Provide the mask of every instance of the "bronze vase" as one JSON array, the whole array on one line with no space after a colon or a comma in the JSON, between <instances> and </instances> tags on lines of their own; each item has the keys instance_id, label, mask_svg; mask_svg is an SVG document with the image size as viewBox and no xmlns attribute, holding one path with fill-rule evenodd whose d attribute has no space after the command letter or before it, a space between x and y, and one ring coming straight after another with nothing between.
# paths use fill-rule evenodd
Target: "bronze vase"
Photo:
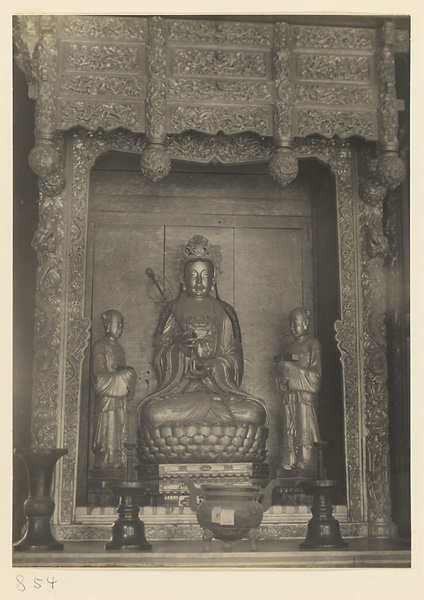
<instances>
[{"instance_id":1,"label":"bronze vase","mask_svg":"<svg viewBox=\"0 0 424 600\"><path fill-rule=\"evenodd\" d=\"M57 460L68 453L68 449L35 450L29 449L15 450L15 454L24 462L28 474L29 486L29 495L24 504L27 526L24 538L14 545L14 550L21 551L41 552L62 550L64 546L53 537L50 526L51 519L55 506L51 493L52 477Z\"/></svg>"}]
</instances>

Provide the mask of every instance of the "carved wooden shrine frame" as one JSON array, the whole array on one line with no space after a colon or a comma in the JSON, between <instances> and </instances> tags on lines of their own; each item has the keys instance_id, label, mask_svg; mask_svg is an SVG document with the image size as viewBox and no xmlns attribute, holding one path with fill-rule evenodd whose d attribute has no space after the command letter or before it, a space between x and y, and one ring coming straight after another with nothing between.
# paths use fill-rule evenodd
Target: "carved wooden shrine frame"
<instances>
[{"instance_id":1,"label":"carved wooden shrine frame","mask_svg":"<svg viewBox=\"0 0 424 600\"><path fill-rule=\"evenodd\" d=\"M101 154L113 150L140 155L141 172L155 182L169 174L172 159L206 163L238 164L262 161L269 163L271 176L283 186L296 179L299 158L314 158L329 166L336 182L341 320L334 323L342 365L348 522L344 531L350 535L391 536L396 532L391 520L389 469L387 374L383 263L389 247L383 233L383 199L405 178L405 167L398 155L398 111L402 107L396 97L394 54L408 51L408 30L396 30L394 22L384 22L380 29L290 25L281 21L269 24L199 21L130 17L27 15L14 19L16 59L27 78L30 97L35 98L35 146L28 157L32 170L39 175L39 226L32 243L38 258L37 274L31 434L33 449L66 447L69 453L58 463L54 522L60 538L70 537L75 526L76 492L82 361L89 341L90 323L84 316L88 203L90 169ZM196 109L199 101L206 118L202 121ZM360 145L352 141L352 135L361 137Z\"/></svg>"},{"instance_id":2,"label":"carved wooden shrine frame","mask_svg":"<svg viewBox=\"0 0 424 600\"><path fill-rule=\"evenodd\" d=\"M90 323L84 316L87 228L90 169L101 154L111 150L141 154L147 142L144 136L127 132L88 132L80 130L67 135L66 146L66 188L40 189L40 223L34 242L39 262L37 276L36 347L32 425L33 445L37 447L67 447L68 453L57 467L55 524L64 538L70 536L75 518L79 417L82 363L89 339ZM383 312L378 285L382 276L382 258L368 254L367 233L371 226L374 237L382 227L381 203L371 206L360 199L357 190L357 167L351 141L329 140L315 137L295 142L294 151L297 158L314 158L328 165L336 177L341 319L334 324L343 370L343 401L344 405L346 473L349 535L393 535L388 474L388 404L385 377L386 364L385 347L381 340ZM166 147L172 159L206 162L217 159L223 163L268 161L272 152L272 142L255 135L243 135L232 137L189 133L167 138Z\"/></svg>"}]
</instances>

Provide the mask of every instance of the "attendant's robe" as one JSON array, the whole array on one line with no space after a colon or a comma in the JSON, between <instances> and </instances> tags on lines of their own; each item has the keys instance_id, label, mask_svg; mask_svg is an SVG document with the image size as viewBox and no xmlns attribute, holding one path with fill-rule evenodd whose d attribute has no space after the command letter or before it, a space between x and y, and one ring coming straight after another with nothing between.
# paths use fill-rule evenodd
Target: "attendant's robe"
<instances>
[{"instance_id":1,"label":"attendant's robe","mask_svg":"<svg viewBox=\"0 0 424 600\"><path fill-rule=\"evenodd\" d=\"M124 444L127 438L126 409L127 396L134 393L136 381L136 374L133 369L125 368L125 354L120 344L115 340L106 336L93 344L92 355L91 384L95 395L94 420L92 447L95 457L94 467L118 467L124 464Z\"/></svg>"},{"instance_id":2,"label":"attendant's robe","mask_svg":"<svg viewBox=\"0 0 424 600\"><path fill-rule=\"evenodd\" d=\"M277 364L278 374L277 378L278 386L282 394L284 409L285 428L283 438L283 454L282 467L288 469L296 467L304 469L312 469L316 467L316 453L313 446L314 442L320 441L320 437L318 425L318 394L321 382L321 350L319 341L308 334L297 341L293 340L285 350L285 354L293 355L297 360L286 360Z\"/></svg>"}]
</instances>

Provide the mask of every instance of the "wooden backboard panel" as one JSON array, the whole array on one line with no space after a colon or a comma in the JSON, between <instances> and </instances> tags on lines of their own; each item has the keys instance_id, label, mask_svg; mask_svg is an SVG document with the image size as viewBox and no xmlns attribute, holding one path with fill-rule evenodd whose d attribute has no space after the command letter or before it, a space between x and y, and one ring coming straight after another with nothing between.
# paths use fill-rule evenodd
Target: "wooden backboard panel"
<instances>
[{"instance_id":1,"label":"wooden backboard panel","mask_svg":"<svg viewBox=\"0 0 424 600\"><path fill-rule=\"evenodd\" d=\"M217 186L210 185L211 174L194 173L180 178L179 193L183 198L184 179L186 190L185 198L196 196L194 213L188 219L186 202L175 202L175 181L156 187L154 196L142 186L133 186L133 174L120 171L107 171L94 174L95 187L90 210L87 273L86 314L92 318L92 341L97 340L104 334L100 314L111 307L120 310L125 317L125 328L121 341L128 363L136 369L139 376L135 399L129 406L130 436L135 440L136 420L136 405L156 387L156 378L151 365L153 335L160 312L152 300L145 271L147 267L152 268L167 291L175 297L180 289L175 265L176 251L194 235L204 235L212 245L220 245L222 254L221 272L217 274L218 287L221 298L234 306L237 311L242 331L245 362L243 388L264 400L268 408L270 433L268 447L268 461L277 466L281 436L281 401L276 389L274 355L281 353L284 336L289 335L287 317L292 307L304 305L313 310L312 243L310 239L311 221L309 192L304 182L298 183L298 189L282 193L276 210L274 183L261 174L261 186L253 186L254 175L236 174L232 177L217 175ZM84 396L89 397L87 360L83 382L86 389ZM217 213L217 203L226 210ZM240 212L240 202L245 202L245 209ZM209 183L202 186L202 177Z\"/></svg>"}]
</instances>

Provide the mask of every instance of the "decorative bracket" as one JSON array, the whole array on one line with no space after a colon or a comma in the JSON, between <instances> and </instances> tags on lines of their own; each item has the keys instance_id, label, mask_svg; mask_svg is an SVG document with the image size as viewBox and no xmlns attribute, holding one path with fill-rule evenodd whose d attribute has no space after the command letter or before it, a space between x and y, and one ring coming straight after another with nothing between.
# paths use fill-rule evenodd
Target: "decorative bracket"
<instances>
[{"instance_id":1,"label":"decorative bracket","mask_svg":"<svg viewBox=\"0 0 424 600\"><path fill-rule=\"evenodd\" d=\"M169 174L171 167L171 160L164 144L166 139L166 49L165 24L162 17L154 17L148 20L149 36L147 47L147 63L148 67L146 109L146 131L149 144L143 152L140 163L142 173L154 182L159 181Z\"/></svg>"},{"instance_id":2,"label":"decorative bracket","mask_svg":"<svg viewBox=\"0 0 424 600\"><path fill-rule=\"evenodd\" d=\"M406 169L403 161L398 154L398 112L400 108L396 95L395 82L395 72L394 53L396 49L397 37L393 22L385 22L380 33L377 67L380 105L378 113L379 117L379 139L380 155L377 166L377 173L380 183L390 189L395 189L406 178Z\"/></svg>"},{"instance_id":3,"label":"decorative bracket","mask_svg":"<svg viewBox=\"0 0 424 600\"><path fill-rule=\"evenodd\" d=\"M56 79L58 67L58 46L56 17L43 15L39 20L40 38L35 48L32 64L32 73L36 83L35 136L36 143L29 156L29 163L31 168L39 177L39 185L43 192L52 196L61 192L65 186L65 180L62 161L62 150L56 129L56 108L57 104L56 91Z\"/></svg>"},{"instance_id":4,"label":"decorative bracket","mask_svg":"<svg viewBox=\"0 0 424 600\"><path fill-rule=\"evenodd\" d=\"M269 165L270 174L280 185L285 186L292 182L298 174L298 162L292 150L293 134L292 126L293 120L293 101L294 97L291 73L292 47L292 31L287 23L278 23L274 25L273 65L274 63L275 97L273 112L274 128L274 139L275 149Z\"/></svg>"}]
</instances>

